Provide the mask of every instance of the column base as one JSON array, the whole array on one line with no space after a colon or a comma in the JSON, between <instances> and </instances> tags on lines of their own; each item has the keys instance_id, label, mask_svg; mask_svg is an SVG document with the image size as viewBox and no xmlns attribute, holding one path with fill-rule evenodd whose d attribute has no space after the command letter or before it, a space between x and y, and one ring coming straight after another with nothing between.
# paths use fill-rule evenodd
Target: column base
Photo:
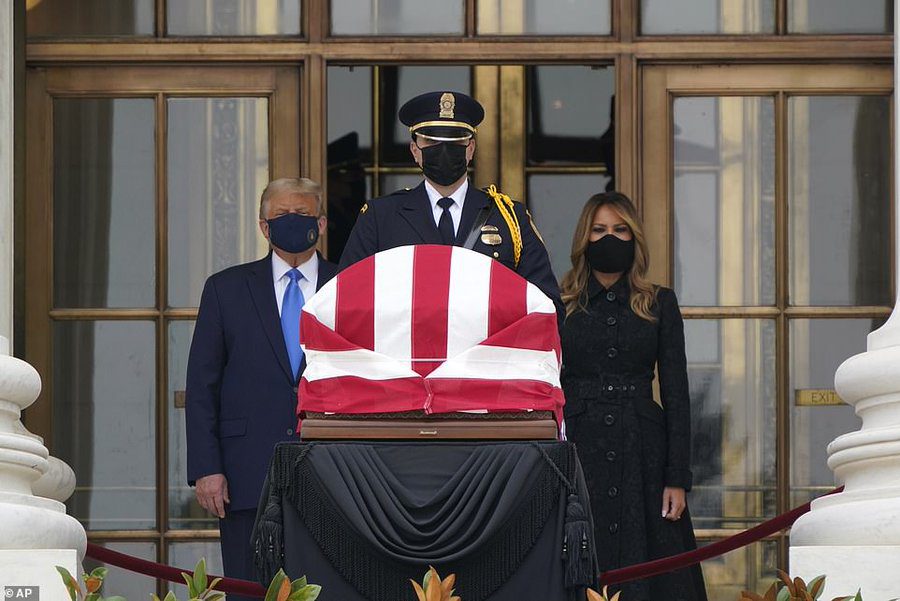
<instances>
[{"instance_id":1,"label":"column base","mask_svg":"<svg viewBox=\"0 0 900 601\"><path fill-rule=\"evenodd\" d=\"M867 546L817 545L815 546L790 546L790 571L792 577L800 576L807 582L822 574L826 575L826 587L820 599L832 599L839 596L855 595L859 588L864 601L886 601L900 597L900 579L897 574L897 567L900 563L900 545Z\"/></svg>"},{"instance_id":2,"label":"column base","mask_svg":"<svg viewBox=\"0 0 900 601\"><path fill-rule=\"evenodd\" d=\"M80 567L75 549L58 549L26 550L18 549L16 550L0 550L0 596L6 600L40 601L45 600L61 600L70 598L55 566L65 567L74 577L79 578Z\"/></svg>"}]
</instances>

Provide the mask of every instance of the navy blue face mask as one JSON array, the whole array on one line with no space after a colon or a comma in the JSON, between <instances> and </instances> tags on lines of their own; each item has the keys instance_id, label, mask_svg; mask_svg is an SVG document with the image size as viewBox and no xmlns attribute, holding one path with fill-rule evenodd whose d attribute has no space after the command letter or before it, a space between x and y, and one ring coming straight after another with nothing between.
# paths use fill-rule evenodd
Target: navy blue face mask
<instances>
[{"instance_id":1,"label":"navy blue face mask","mask_svg":"<svg viewBox=\"0 0 900 601\"><path fill-rule=\"evenodd\" d=\"M319 237L318 217L293 213L289 213L279 217L267 220L269 228L269 240L272 245L288 253L299 253L307 250L315 245Z\"/></svg>"}]
</instances>

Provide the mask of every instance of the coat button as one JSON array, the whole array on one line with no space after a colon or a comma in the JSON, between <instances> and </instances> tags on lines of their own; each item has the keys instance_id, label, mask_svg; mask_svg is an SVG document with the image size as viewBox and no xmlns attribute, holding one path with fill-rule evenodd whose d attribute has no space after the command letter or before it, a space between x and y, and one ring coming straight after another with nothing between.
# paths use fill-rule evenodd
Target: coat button
<instances>
[{"instance_id":1,"label":"coat button","mask_svg":"<svg viewBox=\"0 0 900 601\"><path fill-rule=\"evenodd\" d=\"M616 300L616 296L615 292L609 291L606 295L606 299L611 302L615 301Z\"/></svg>"},{"instance_id":2,"label":"coat button","mask_svg":"<svg viewBox=\"0 0 900 601\"><path fill-rule=\"evenodd\" d=\"M607 461L612 462L616 460L617 456L616 452L614 451L609 451L606 453L606 457Z\"/></svg>"},{"instance_id":3,"label":"coat button","mask_svg":"<svg viewBox=\"0 0 900 601\"><path fill-rule=\"evenodd\" d=\"M608 529L611 535L612 534L616 534L618 530L618 524L614 522L609 525Z\"/></svg>"},{"instance_id":4,"label":"coat button","mask_svg":"<svg viewBox=\"0 0 900 601\"><path fill-rule=\"evenodd\" d=\"M629 388L629 390L633 392L634 390L635 392L635 387L634 385L630 385Z\"/></svg>"},{"instance_id":5,"label":"coat button","mask_svg":"<svg viewBox=\"0 0 900 601\"><path fill-rule=\"evenodd\" d=\"M610 358L614 358L617 356L618 352L616 348L614 347L610 347L607 352L608 357Z\"/></svg>"},{"instance_id":6,"label":"coat button","mask_svg":"<svg viewBox=\"0 0 900 601\"><path fill-rule=\"evenodd\" d=\"M293 394L296 396L298 393L298 387L296 386L295 385L292 389Z\"/></svg>"},{"instance_id":7,"label":"coat button","mask_svg":"<svg viewBox=\"0 0 900 601\"><path fill-rule=\"evenodd\" d=\"M608 385L607 388L608 391L611 392L614 390L614 386L612 385Z\"/></svg>"},{"instance_id":8,"label":"coat button","mask_svg":"<svg viewBox=\"0 0 900 601\"><path fill-rule=\"evenodd\" d=\"M608 326L612 326L616 325L617 321L617 319L613 316L609 316L606 321L606 322Z\"/></svg>"},{"instance_id":9,"label":"coat button","mask_svg":"<svg viewBox=\"0 0 900 601\"><path fill-rule=\"evenodd\" d=\"M606 414L604 417L604 421L605 425L610 426L614 424L615 422L615 416L612 414Z\"/></svg>"},{"instance_id":10,"label":"coat button","mask_svg":"<svg viewBox=\"0 0 900 601\"><path fill-rule=\"evenodd\" d=\"M619 492L619 489L615 486L611 486L608 491L608 495L610 498L614 498L618 496Z\"/></svg>"},{"instance_id":11,"label":"coat button","mask_svg":"<svg viewBox=\"0 0 900 601\"><path fill-rule=\"evenodd\" d=\"M288 436L292 436L294 433L293 429L288 429L287 428L286 433Z\"/></svg>"}]
</instances>

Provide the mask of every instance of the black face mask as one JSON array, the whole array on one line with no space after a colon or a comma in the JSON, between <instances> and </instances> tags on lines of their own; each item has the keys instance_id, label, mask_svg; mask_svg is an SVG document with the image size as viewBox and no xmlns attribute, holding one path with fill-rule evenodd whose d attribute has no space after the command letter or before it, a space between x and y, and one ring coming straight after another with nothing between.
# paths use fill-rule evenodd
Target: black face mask
<instances>
[{"instance_id":1,"label":"black face mask","mask_svg":"<svg viewBox=\"0 0 900 601\"><path fill-rule=\"evenodd\" d=\"M295 213L289 213L279 217L267 220L269 227L269 240L272 245L288 253L299 253L309 249L316 244L319 235L318 220L317 216L302 215Z\"/></svg>"},{"instance_id":2,"label":"black face mask","mask_svg":"<svg viewBox=\"0 0 900 601\"><path fill-rule=\"evenodd\" d=\"M585 254L587 260L592 269L604 273L621 273L627 271L633 264L635 252L635 240L624 240L612 234L607 234L598 240L589 242Z\"/></svg>"},{"instance_id":3,"label":"black face mask","mask_svg":"<svg viewBox=\"0 0 900 601\"><path fill-rule=\"evenodd\" d=\"M441 186L448 186L460 180L466 172L468 164L466 156L467 146L454 143L444 142L419 149L422 154L422 169L425 176L430 180Z\"/></svg>"}]
</instances>

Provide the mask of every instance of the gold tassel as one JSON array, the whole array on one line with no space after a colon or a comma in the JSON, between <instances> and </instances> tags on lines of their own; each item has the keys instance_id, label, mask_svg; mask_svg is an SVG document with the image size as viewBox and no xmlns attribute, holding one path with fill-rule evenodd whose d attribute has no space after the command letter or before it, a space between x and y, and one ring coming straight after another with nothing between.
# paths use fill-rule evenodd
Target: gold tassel
<instances>
[{"instance_id":1,"label":"gold tassel","mask_svg":"<svg viewBox=\"0 0 900 601\"><path fill-rule=\"evenodd\" d=\"M485 191L495 202L501 215L509 228L513 244L514 258L515 267L518 267L521 256L523 245L520 227L517 216L514 209L514 202L509 196L498 191L495 185L491 184Z\"/></svg>"}]
</instances>

